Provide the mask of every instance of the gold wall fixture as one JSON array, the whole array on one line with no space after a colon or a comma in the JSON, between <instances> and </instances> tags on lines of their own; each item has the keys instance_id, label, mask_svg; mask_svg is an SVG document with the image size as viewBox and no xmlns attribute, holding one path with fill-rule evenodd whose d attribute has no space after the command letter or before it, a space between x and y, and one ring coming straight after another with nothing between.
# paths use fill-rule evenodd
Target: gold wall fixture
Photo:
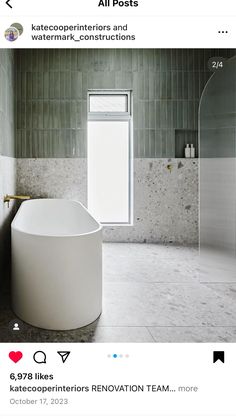
<instances>
[{"instance_id":1,"label":"gold wall fixture","mask_svg":"<svg viewBox=\"0 0 236 419\"><path fill-rule=\"evenodd\" d=\"M28 200L32 198L30 196L18 195L5 195L4 198L4 203L8 203L8 207L9 207L10 201L13 200Z\"/></svg>"},{"instance_id":2,"label":"gold wall fixture","mask_svg":"<svg viewBox=\"0 0 236 419\"><path fill-rule=\"evenodd\" d=\"M173 165L172 164L168 164L168 165L165 167L169 170L170 174L173 168Z\"/></svg>"}]
</instances>

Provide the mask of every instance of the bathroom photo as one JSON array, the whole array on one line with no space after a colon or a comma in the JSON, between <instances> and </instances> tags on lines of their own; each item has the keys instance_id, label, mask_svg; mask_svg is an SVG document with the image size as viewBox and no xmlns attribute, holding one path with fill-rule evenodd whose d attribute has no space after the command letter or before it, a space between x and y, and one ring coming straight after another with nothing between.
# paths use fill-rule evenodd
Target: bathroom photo
<instances>
[{"instance_id":1,"label":"bathroom photo","mask_svg":"<svg viewBox=\"0 0 236 419\"><path fill-rule=\"evenodd\" d=\"M0 49L0 342L154 342L236 342L236 57L235 49Z\"/></svg>"}]
</instances>

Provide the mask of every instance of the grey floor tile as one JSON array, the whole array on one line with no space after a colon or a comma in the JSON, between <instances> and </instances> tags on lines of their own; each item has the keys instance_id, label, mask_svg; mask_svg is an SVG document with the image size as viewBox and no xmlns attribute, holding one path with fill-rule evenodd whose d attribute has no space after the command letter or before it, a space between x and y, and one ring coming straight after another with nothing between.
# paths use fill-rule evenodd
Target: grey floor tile
<instances>
[{"instance_id":1,"label":"grey floor tile","mask_svg":"<svg viewBox=\"0 0 236 419\"><path fill-rule=\"evenodd\" d=\"M1 328L0 337L0 342L66 342L89 343L94 342L98 343L113 342L128 342L135 343L154 342L152 335L146 327L98 327L96 321L94 323L83 328L70 331L61 332L59 331L50 331L34 328L29 325L23 324L23 329L20 333L10 332L6 324L6 327Z\"/></svg>"},{"instance_id":2,"label":"grey floor tile","mask_svg":"<svg viewBox=\"0 0 236 419\"><path fill-rule=\"evenodd\" d=\"M50 331L38 329L33 328L29 337L31 341L40 342L40 341L45 342L68 342L85 343L94 342L94 335L96 331L97 325L97 320L93 323L85 327L79 329L68 331Z\"/></svg>"},{"instance_id":3,"label":"grey floor tile","mask_svg":"<svg viewBox=\"0 0 236 419\"><path fill-rule=\"evenodd\" d=\"M94 342L126 342L137 343L150 342L154 342L152 335L146 327L98 327L95 332L93 339Z\"/></svg>"},{"instance_id":4,"label":"grey floor tile","mask_svg":"<svg viewBox=\"0 0 236 419\"><path fill-rule=\"evenodd\" d=\"M231 284L225 283L207 283L203 285L205 286L210 290L211 290L219 295L222 301L222 305L225 304L225 309L229 308L230 307L226 305L230 302L231 306L234 310L236 313L236 283L229 283Z\"/></svg>"},{"instance_id":5,"label":"grey floor tile","mask_svg":"<svg viewBox=\"0 0 236 419\"><path fill-rule=\"evenodd\" d=\"M235 307L232 303L230 284L223 284L219 290L211 289L203 284L159 284L137 283L106 283L104 289L104 309L99 322L99 326L206 326L236 326L236 311Z\"/></svg>"},{"instance_id":6,"label":"grey floor tile","mask_svg":"<svg viewBox=\"0 0 236 419\"><path fill-rule=\"evenodd\" d=\"M156 342L165 343L163 342L172 343L186 343L193 342L197 343L214 342L229 342L236 343L236 327L161 327L152 327L148 329Z\"/></svg>"},{"instance_id":7,"label":"grey floor tile","mask_svg":"<svg viewBox=\"0 0 236 419\"><path fill-rule=\"evenodd\" d=\"M148 282L153 283L157 282L172 283L181 283L185 282L190 283L195 282L199 280L198 251L196 248L184 248L184 252L181 247L150 244L140 245L141 244L112 243L104 243L104 280L112 282Z\"/></svg>"},{"instance_id":8,"label":"grey floor tile","mask_svg":"<svg viewBox=\"0 0 236 419\"><path fill-rule=\"evenodd\" d=\"M199 253L197 246L180 246L172 244L146 243L103 243L104 250L108 255L111 251L114 256L125 253L126 255L128 254L141 255L141 257L145 257L147 255L153 254L165 259L182 257L186 259L190 258L197 257Z\"/></svg>"}]
</instances>

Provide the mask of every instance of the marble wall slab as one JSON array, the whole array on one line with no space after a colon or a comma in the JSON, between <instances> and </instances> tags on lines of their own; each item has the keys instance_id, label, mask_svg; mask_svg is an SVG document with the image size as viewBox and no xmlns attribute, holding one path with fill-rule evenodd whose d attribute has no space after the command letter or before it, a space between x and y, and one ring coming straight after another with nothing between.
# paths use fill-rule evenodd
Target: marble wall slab
<instances>
[{"instance_id":1,"label":"marble wall slab","mask_svg":"<svg viewBox=\"0 0 236 419\"><path fill-rule=\"evenodd\" d=\"M125 242L172 242L184 244L193 244L198 243L198 159L147 159L135 158L134 163L134 226L104 227L103 231L104 241ZM21 194L29 194L33 197L48 197L74 199L87 205L87 158L69 158L67 159L17 159L17 191Z\"/></svg>"}]
</instances>

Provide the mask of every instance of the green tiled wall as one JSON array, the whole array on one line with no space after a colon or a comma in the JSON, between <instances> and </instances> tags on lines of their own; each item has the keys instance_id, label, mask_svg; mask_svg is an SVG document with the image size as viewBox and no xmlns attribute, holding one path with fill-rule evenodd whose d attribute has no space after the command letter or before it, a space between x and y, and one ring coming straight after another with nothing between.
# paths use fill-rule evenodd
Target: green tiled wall
<instances>
[{"instance_id":1,"label":"green tiled wall","mask_svg":"<svg viewBox=\"0 0 236 419\"><path fill-rule=\"evenodd\" d=\"M14 157L14 92L14 56L12 51L8 50L0 49L0 155Z\"/></svg>"},{"instance_id":2,"label":"green tiled wall","mask_svg":"<svg viewBox=\"0 0 236 419\"><path fill-rule=\"evenodd\" d=\"M133 90L134 116L134 157L175 157L175 141L183 132L185 142L189 134L191 138L198 125L198 111L199 99L206 83L212 73L208 69L207 62L211 56L221 56L228 57L234 55L234 50L101 50L60 50L17 50L16 55L17 113L16 152L18 157L86 157L87 97L87 89L129 89Z\"/></svg>"},{"instance_id":3,"label":"green tiled wall","mask_svg":"<svg viewBox=\"0 0 236 419\"><path fill-rule=\"evenodd\" d=\"M224 67L220 72L215 73L204 92L201 103L200 115L201 119L201 158L229 158L236 157L236 72L236 55L234 58L225 62ZM229 180L235 178L235 174L228 171L229 176Z\"/></svg>"}]
</instances>

